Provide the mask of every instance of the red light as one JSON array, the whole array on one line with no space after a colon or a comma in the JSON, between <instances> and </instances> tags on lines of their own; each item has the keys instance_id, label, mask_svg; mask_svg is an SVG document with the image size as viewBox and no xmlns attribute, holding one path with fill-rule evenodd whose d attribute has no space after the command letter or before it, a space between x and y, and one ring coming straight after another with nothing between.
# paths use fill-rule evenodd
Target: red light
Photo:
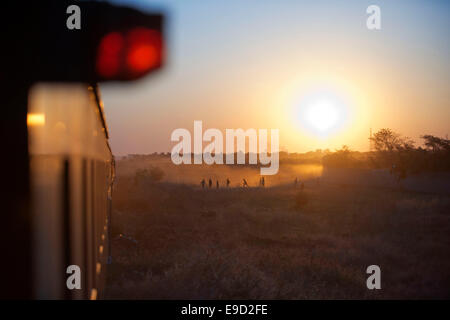
<instances>
[{"instance_id":1,"label":"red light","mask_svg":"<svg viewBox=\"0 0 450 320\"><path fill-rule=\"evenodd\" d=\"M101 39L98 50L96 65L97 73L101 78L108 79L115 79L120 80L137 78L143 75L152 69L160 66L162 58L162 41L160 33L157 31L145 28L135 28L124 35L118 32L112 32L107 34Z\"/></svg>"},{"instance_id":2,"label":"red light","mask_svg":"<svg viewBox=\"0 0 450 320\"><path fill-rule=\"evenodd\" d=\"M127 41L128 47L126 61L129 72L134 76L142 74L151 69L160 65L161 61L161 37L159 32L144 28L135 28L127 34Z\"/></svg>"},{"instance_id":3,"label":"red light","mask_svg":"<svg viewBox=\"0 0 450 320\"><path fill-rule=\"evenodd\" d=\"M116 32L111 32L103 37L101 41L98 49L97 64L97 71L99 75L105 78L110 78L118 74L120 70L121 58L121 51L122 51L124 42L123 37L120 33Z\"/></svg>"},{"instance_id":4,"label":"red light","mask_svg":"<svg viewBox=\"0 0 450 320\"><path fill-rule=\"evenodd\" d=\"M157 57L157 51L153 46L149 45L139 45L141 46L136 46L131 49L130 50L127 57L127 62L130 68L131 69L136 72L139 73L143 72L149 69L156 64L158 60Z\"/></svg>"}]
</instances>

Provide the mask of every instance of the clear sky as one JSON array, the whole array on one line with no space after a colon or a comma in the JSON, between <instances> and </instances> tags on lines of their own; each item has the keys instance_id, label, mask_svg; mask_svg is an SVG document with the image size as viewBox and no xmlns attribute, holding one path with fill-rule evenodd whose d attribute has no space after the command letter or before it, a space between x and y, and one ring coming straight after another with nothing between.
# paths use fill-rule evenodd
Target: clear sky
<instances>
[{"instance_id":1,"label":"clear sky","mask_svg":"<svg viewBox=\"0 0 450 320\"><path fill-rule=\"evenodd\" d=\"M128 1L122 0L113 2L125 3L145 9L161 9L167 14L167 64L164 70L136 82L128 84L103 84L102 91L114 154L169 152L175 143L170 141L171 132L177 128L186 128L193 132L193 120L202 120L204 128L279 129L281 149L293 152L304 152L321 148L338 148L345 144L356 150L367 151L369 130L388 127L418 141L421 134L447 135L450 130L450 1L416 0L295 1L281 0L188 0ZM303 111L314 107L324 97L336 106L338 125L325 134L319 134L305 123ZM373 4L381 8L381 30L368 30L366 26L366 8Z\"/></svg>"}]
</instances>

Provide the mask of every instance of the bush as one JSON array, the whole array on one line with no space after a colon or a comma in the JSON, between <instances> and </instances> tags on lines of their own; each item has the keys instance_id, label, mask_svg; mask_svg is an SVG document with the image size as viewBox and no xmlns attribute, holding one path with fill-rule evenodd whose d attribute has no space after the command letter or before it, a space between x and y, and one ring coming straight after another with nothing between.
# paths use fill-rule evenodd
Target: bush
<instances>
[{"instance_id":1,"label":"bush","mask_svg":"<svg viewBox=\"0 0 450 320\"><path fill-rule=\"evenodd\" d=\"M149 183L153 183L158 182L162 180L164 176L164 172L158 167L152 166L151 165L149 169L140 169L136 170L135 176L135 180L134 181L136 185L140 185Z\"/></svg>"}]
</instances>

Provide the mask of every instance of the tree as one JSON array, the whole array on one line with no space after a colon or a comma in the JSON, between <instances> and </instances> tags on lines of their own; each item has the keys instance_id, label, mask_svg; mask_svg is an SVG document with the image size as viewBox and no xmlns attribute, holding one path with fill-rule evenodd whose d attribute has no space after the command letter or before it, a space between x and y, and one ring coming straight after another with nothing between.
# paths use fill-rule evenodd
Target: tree
<instances>
[{"instance_id":1,"label":"tree","mask_svg":"<svg viewBox=\"0 0 450 320\"><path fill-rule=\"evenodd\" d=\"M420 137L425 140L424 144L428 150L430 150L434 152L443 151L450 151L450 140L442 138L437 137L432 135L424 135Z\"/></svg>"},{"instance_id":2,"label":"tree","mask_svg":"<svg viewBox=\"0 0 450 320\"><path fill-rule=\"evenodd\" d=\"M388 128L384 128L375 133L370 139L373 143L376 150L383 152L389 152L407 150L412 150L414 147L414 141L407 137L403 137L399 134Z\"/></svg>"}]
</instances>

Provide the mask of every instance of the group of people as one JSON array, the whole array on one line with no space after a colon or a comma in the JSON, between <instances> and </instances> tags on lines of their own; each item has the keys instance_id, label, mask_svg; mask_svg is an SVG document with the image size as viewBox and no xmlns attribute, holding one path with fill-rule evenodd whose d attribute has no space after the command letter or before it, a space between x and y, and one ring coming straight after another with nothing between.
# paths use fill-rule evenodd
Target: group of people
<instances>
[{"instance_id":1,"label":"group of people","mask_svg":"<svg viewBox=\"0 0 450 320\"><path fill-rule=\"evenodd\" d=\"M208 184L209 188L211 189L213 186L213 180L210 178L209 177ZM204 179L202 179L201 184L202 188L204 189L206 186L206 180ZM226 180L226 187L228 188L231 182L228 177ZM220 189L218 188L220 187L219 180L216 180L216 189Z\"/></svg>"},{"instance_id":2,"label":"group of people","mask_svg":"<svg viewBox=\"0 0 450 320\"><path fill-rule=\"evenodd\" d=\"M208 182L204 179L202 179L200 184L201 184L202 189L207 188L205 187L213 188L213 181L210 177L208 180ZM249 185L246 179L244 178L242 181L242 187L249 187ZM265 185L265 180L263 176L260 180L260 186L264 187ZM231 182L229 178L227 178L226 181L226 187L229 188ZM218 188L219 190L220 186L219 179L218 181L217 179L215 185L217 190Z\"/></svg>"},{"instance_id":3,"label":"group of people","mask_svg":"<svg viewBox=\"0 0 450 320\"><path fill-rule=\"evenodd\" d=\"M206 179L202 179L200 184L201 184L202 189L203 189L208 186L210 189L213 188L213 181L210 177L207 184ZM304 188L304 183L302 182L296 177L294 181L294 187L296 188L299 186L302 191ZM264 177L261 177L259 181L259 186L261 187L265 187L266 182ZM249 187L249 185L245 177L242 181L242 187ZM229 178L227 178L226 181L226 187L229 188L231 182ZM219 180L216 180L215 187L216 185L216 190L220 188Z\"/></svg>"},{"instance_id":4,"label":"group of people","mask_svg":"<svg viewBox=\"0 0 450 320\"><path fill-rule=\"evenodd\" d=\"M259 181L259 185L260 187L264 187L265 185L265 178L263 177L261 177ZM249 187L249 184L248 184L246 179L244 178L242 182L242 187Z\"/></svg>"}]
</instances>

